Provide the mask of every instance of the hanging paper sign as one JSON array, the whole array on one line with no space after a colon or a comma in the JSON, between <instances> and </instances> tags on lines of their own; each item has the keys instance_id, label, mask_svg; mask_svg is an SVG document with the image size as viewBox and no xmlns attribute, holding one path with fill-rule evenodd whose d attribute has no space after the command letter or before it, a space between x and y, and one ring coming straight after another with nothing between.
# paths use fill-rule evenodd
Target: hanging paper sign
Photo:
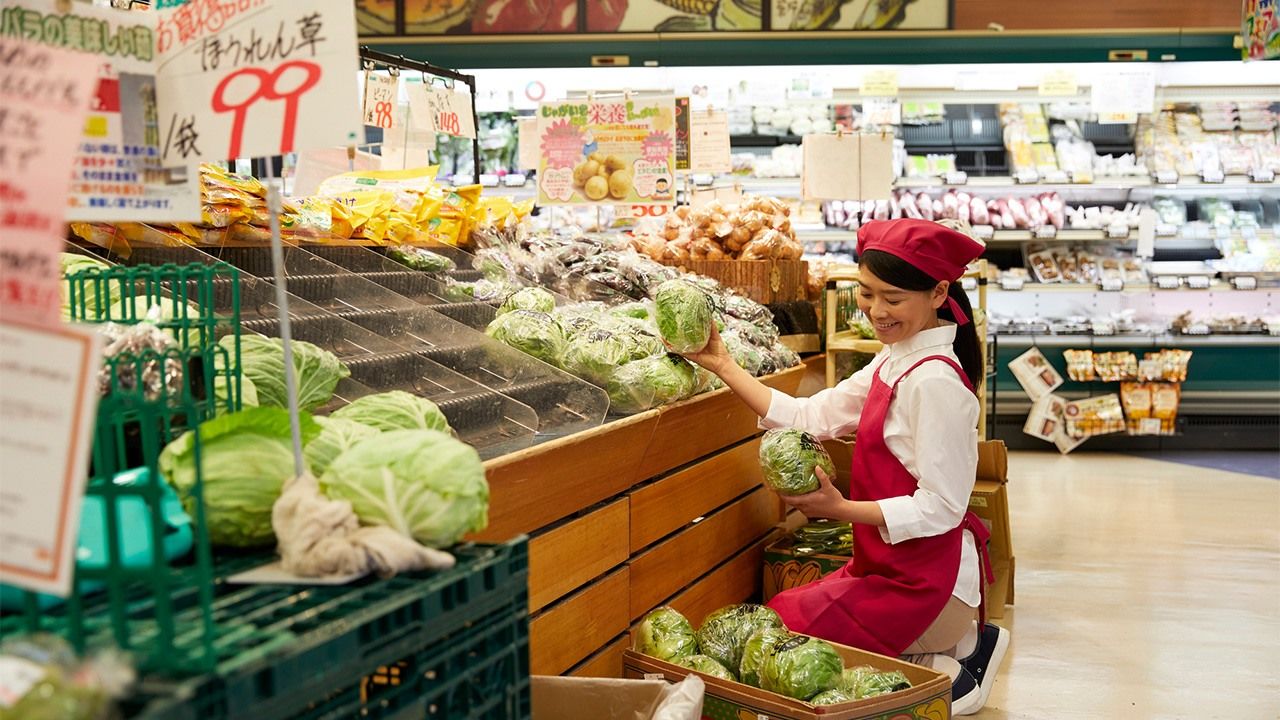
<instances>
[{"instance_id":1,"label":"hanging paper sign","mask_svg":"<svg viewBox=\"0 0 1280 720\"><path fill-rule=\"evenodd\" d=\"M1100 121L1116 123L1126 121L1117 118L1154 112L1155 106L1155 72L1148 68L1128 68L1126 69L1110 69L1096 77L1091 86L1091 105L1093 112L1100 116Z\"/></svg>"},{"instance_id":2,"label":"hanging paper sign","mask_svg":"<svg viewBox=\"0 0 1280 720\"><path fill-rule=\"evenodd\" d=\"M899 74L897 70L891 69L869 71L864 75L860 89L860 94L864 96L881 97L894 97L898 95L899 89Z\"/></svg>"},{"instance_id":3,"label":"hanging paper sign","mask_svg":"<svg viewBox=\"0 0 1280 720\"><path fill-rule=\"evenodd\" d=\"M158 80L159 116L163 164L181 164L201 160L271 156L305 149L360 144L363 138L358 90L351 71L359 66L353 4L347 0L311 0L303 4L279 0L256 0L218 5L219 13L210 14L203 2L158 10L157 46L161 70Z\"/></svg>"},{"instance_id":4,"label":"hanging paper sign","mask_svg":"<svg viewBox=\"0 0 1280 720\"><path fill-rule=\"evenodd\" d=\"M424 131L416 128L405 118L410 109L406 106L398 106L393 127L384 132L381 150L381 161L380 166L382 170L398 170L425 167L431 164L430 154L436 147L436 134L431 131Z\"/></svg>"},{"instance_id":5,"label":"hanging paper sign","mask_svg":"<svg viewBox=\"0 0 1280 720\"><path fill-rule=\"evenodd\" d=\"M670 204L674 202L675 138L675 104L673 96L656 98L620 98L577 100L543 103L538 111L539 185L539 204Z\"/></svg>"},{"instance_id":6,"label":"hanging paper sign","mask_svg":"<svg viewBox=\"0 0 1280 720\"><path fill-rule=\"evenodd\" d=\"M63 248L66 205L78 140L96 83L97 60L92 56L0 36L0 139L0 318L53 325L59 322L61 304L60 291L59 253Z\"/></svg>"},{"instance_id":7,"label":"hanging paper sign","mask_svg":"<svg viewBox=\"0 0 1280 720\"><path fill-rule=\"evenodd\" d=\"M1078 94L1078 83L1076 73L1070 69L1056 69L1045 72L1040 79L1038 89L1038 94L1043 97L1064 96L1074 96Z\"/></svg>"},{"instance_id":8,"label":"hanging paper sign","mask_svg":"<svg viewBox=\"0 0 1280 720\"><path fill-rule=\"evenodd\" d=\"M470 104L470 96L447 89L428 85L411 86L409 96L412 115L430 118L436 132L470 139L476 137L476 130Z\"/></svg>"},{"instance_id":9,"label":"hanging paper sign","mask_svg":"<svg viewBox=\"0 0 1280 720\"><path fill-rule=\"evenodd\" d=\"M690 167L690 97L676 97L675 102L676 124L676 144L675 155L676 169L680 171L688 171Z\"/></svg>"},{"instance_id":10,"label":"hanging paper sign","mask_svg":"<svg viewBox=\"0 0 1280 720\"><path fill-rule=\"evenodd\" d=\"M518 136L517 140L518 162L521 170L534 170L538 168L540 159L538 137L538 119L534 117L522 118L517 119Z\"/></svg>"},{"instance_id":11,"label":"hanging paper sign","mask_svg":"<svg viewBox=\"0 0 1280 720\"><path fill-rule=\"evenodd\" d=\"M72 589L81 505L88 474L87 466L97 400L102 337L89 325L67 325L51 327L30 326L0 321L0 467L4 467L4 490L0 495L0 582L65 597ZM95 78L90 70L84 77Z\"/></svg>"},{"instance_id":12,"label":"hanging paper sign","mask_svg":"<svg viewBox=\"0 0 1280 720\"><path fill-rule=\"evenodd\" d=\"M398 78L390 75L365 72L365 88L362 111L363 125L388 129L395 127L396 106L399 93Z\"/></svg>"},{"instance_id":13,"label":"hanging paper sign","mask_svg":"<svg viewBox=\"0 0 1280 720\"><path fill-rule=\"evenodd\" d=\"M732 170L730 139L727 112L713 111L692 113L690 123L690 168L693 172L704 173L724 173Z\"/></svg>"},{"instance_id":14,"label":"hanging paper sign","mask_svg":"<svg viewBox=\"0 0 1280 720\"><path fill-rule=\"evenodd\" d=\"M1275 0L1243 0L1241 34L1242 42L1242 60L1266 60L1280 57L1280 11Z\"/></svg>"},{"instance_id":15,"label":"hanging paper sign","mask_svg":"<svg viewBox=\"0 0 1280 720\"><path fill-rule=\"evenodd\" d=\"M156 13L126 11L74 2L70 13L57 13L49 0L0 0L6 36L21 37L29 42L72 51L92 59L94 66L87 74L95 86L87 116L67 138L78 138L69 193L65 194L68 221L198 221L200 217L199 192L192 173L183 168L167 169L159 163L160 137L156 127ZM49 112L46 122L58 122ZM10 24L22 30L10 32Z\"/></svg>"},{"instance_id":16,"label":"hanging paper sign","mask_svg":"<svg viewBox=\"0 0 1280 720\"><path fill-rule=\"evenodd\" d=\"M803 200L842 200L861 199L860 146L858 135L836 135L807 135L802 140L803 163L801 188Z\"/></svg>"}]
</instances>

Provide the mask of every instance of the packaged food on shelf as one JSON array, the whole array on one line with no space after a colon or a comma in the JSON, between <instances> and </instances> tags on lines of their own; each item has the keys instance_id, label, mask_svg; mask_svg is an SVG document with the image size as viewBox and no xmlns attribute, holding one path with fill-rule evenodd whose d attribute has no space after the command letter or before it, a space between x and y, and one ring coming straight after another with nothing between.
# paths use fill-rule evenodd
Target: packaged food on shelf
<instances>
[{"instance_id":1,"label":"packaged food on shelf","mask_svg":"<svg viewBox=\"0 0 1280 720\"><path fill-rule=\"evenodd\" d=\"M1093 353L1091 350L1082 350L1070 349L1064 351L1064 358L1067 363L1068 378L1077 382L1095 381L1096 377Z\"/></svg>"},{"instance_id":2,"label":"packaged food on shelf","mask_svg":"<svg viewBox=\"0 0 1280 720\"><path fill-rule=\"evenodd\" d=\"M1126 423L1119 395L1114 393L1066 403L1064 413L1068 435L1078 439L1126 431Z\"/></svg>"}]
</instances>

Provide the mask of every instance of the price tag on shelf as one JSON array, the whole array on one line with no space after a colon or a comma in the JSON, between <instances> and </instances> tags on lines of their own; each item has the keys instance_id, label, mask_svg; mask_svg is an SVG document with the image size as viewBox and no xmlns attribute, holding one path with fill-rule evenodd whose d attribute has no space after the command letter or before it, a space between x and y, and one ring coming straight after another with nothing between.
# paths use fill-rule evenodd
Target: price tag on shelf
<instances>
[{"instance_id":1,"label":"price tag on shelf","mask_svg":"<svg viewBox=\"0 0 1280 720\"><path fill-rule=\"evenodd\" d=\"M412 115L430 118L436 132L469 139L476 137L476 130L471 110L469 95L444 88L420 84L410 85L409 98Z\"/></svg>"},{"instance_id":2,"label":"price tag on shelf","mask_svg":"<svg viewBox=\"0 0 1280 720\"><path fill-rule=\"evenodd\" d=\"M1223 172L1219 169L1209 169L1202 172L1201 178L1203 183L1208 184L1220 184L1224 182L1225 178Z\"/></svg>"},{"instance_id":3,"label":"price tag on shelf","mask_svg":"<svg viewBox=\"0 0 1280 720\"><path fill-rule=\"evenodd\" d=\"M1038 87L1038 94L1043 97L1062 96L1075 96L1078 92L1078 83L1075 71L1070 69L1058 69L1047 72L1041 76Z\"/></svg>"},{"instance_id":4,"label":"price tag on shelf","mask_svg":"<svg viewBox=\"0 0 1280 720\"><path fill-rule=\"evenodd\" d=\"M1159 418L1144 418L1139 421L1138 432L1139 435L1158 435L1162 434L1162 420Z\"/></svg>"},{"instance_id":5,"label":"price tag on shelf","mask_svg":"<svg viewBox=\"0 0 1280 720\"><path fill-rule=\"evenodd\" d=\"M502 183L504 187L515 188L524 187L527 183L527 176L522 173L510 173L502 177L503 182Z\"/></svg>"},{"instance_id":6,"label":"price tag on shelf","mask_svg":"<svg viewBox=\"0 0 1280 720\"><path fill-rule=\"evenodd\" d=\"M1158 289L1165 290L1174 290L1179 289L1181 285L1181 281L1179 277L1171 275L1163 275L1155 277L1155 284Z\"/></svg>"},{"instance_id":7,"label":"price tag on shelf","mask_svg":"<svg viewBox=\"0 0 1280 720\"><path fill-rule=\"evenodd\" d=\"M1170 237L1178 235L1178 228L1176 225L1169 223L1161 222L1156 224L1155 229L1155 234L1159 237Z\"/></svg>"},{"instance_id":8,"label":"price tag on shelf","mask_svg":"<svg viewBox=\"0 0 1280 720\"><path fill-rule=\"evenodd\" d=\"M1115 277L1107 277L1102 279L1099 285L1100 289L1105 292L1121 292L1124 288L1124 283L1123 279Z\"/></svg>"},{"instance_id":9,"label":"price tag on shelf","mask_svg":"<svg viewBox=\"0 0 1280 720\"><path fill-rule=\"evenodd\" d=\"M966 172L962 171L950 171L945 174L943 179L945 184L950 185L965 185L968 181L968 176Z\"/></svg>"},{"instance_id":10,"label":"price tag on shelf","mask_svg":"<svg viewBox=\"0 0 1280 720\"><path fill-rule=\"evenodd\" d=\"M1020 291L1024 288L1025 280L1020 277L1001 277L1000 284L1002 290L1009 291Z\"/></svg>"},{"instance_id":11,"label":"price tag on shelf","mask_svg":"<svg viewBox=\"0 0 1280 720\"><path fill-rule=\"evenodd\" d=\"M1258 286L1256 277L1252 276L1240 275L1242 276L1237 276L1232 279L1232 284L1236 290L1256 290Z\"/></svg>"},{"instance_id":12,"label":"price tag on shelf","mask_svg":"<svg viewBox=\"0 0 1280 720\"><path fill-rule=\"evenodd\" d=\"M1130 235L1130 227L1126 224L1121 223L1119 224L1111 224L1106 229L1106 235L1108 239L1128 239Z\"/></svg>"},{"instance_id":13,"label":"price tag on shelf","mask_svg":"<svg viewBox=\"0 0 1280 720\"><path fill-rule=\"evenodd\" d=\"M1263 168L1251 171L1250 176L1252 182L1257 183L1273 183L1275 180L1275 173L1272 169Z\"/></svg>"},{"instance_id":14,"label":"price tag on shelf","mask_svg":"<svg viewBox=\"0 0 1280 720\"><path fill-rule=\"evenodd\" d=\"M1057 235L1057 229L1054 225L1046 224L1036 228L1033 235L1036 239L1054 239Z\"/></svg>"},{"instance_id":15,"label":"price tag on shelf","mask_svg":"<svg viewBox=\"0 0 1280 720\"><path fill-rule=\"evenodd\" d=\"M1155 173L1154 179L1159 184L1177 184L1180 178L1179 174L1173 170L1160 170Z\"/></svg>"},{"instance_id":16,"label":"price tag on shelf","mask_svg":"<svg viewBox=\"0 0 1280 720\"><path fill-rule=\"evenodd\" d=\"M1187 277L1187 286L1193 289L1207 289L1210 287L1211 283L1210 277L1206 275L1195 275Z\"/></svg>"},{"instance_id":17,"label":"price tag on shelf","mask_svg":"<svg viewBox=\"0 0 1280 720\"><path fill-rule=\"evenodd\" d=\"M1065 171L1059 170L1055 170L1044 173L1043 182L1054 184L1066 184L1070 182L1070 177Z\"/></svg>"},{"instance_id":18,"label":"price tag on shelf","mask_svg":"<svg viewBox=\"0 0 1280 720\"><path fill-rule=\"evenodd\" d=\"M665 675L662 673L644 673L643 680L665 680Z\"/></svg>"},{"instance_id":19,"label":"price tag on shelf","mask_svg":"<svg viewBox=\"0 0 1280 720\"><path fill-rule=\"evenodd\" d=\"M1024 169L1017 172L1014 177L1015 181L1020 184L1034 184L1039 182L1040 176L1036 170L1030 169Z\"/></svg>"},{"instance_id":20,"label":"price tag on shelf","mask_svg":"<svg viewBox=\"0 0 1280 720\"><path fill-rule=\"evenodd\" d=\"M994 236L994 227L991 225L976 225L971 228L975 238L986 241L987 240L991 240Z\"/></svg>"}]
</instances>

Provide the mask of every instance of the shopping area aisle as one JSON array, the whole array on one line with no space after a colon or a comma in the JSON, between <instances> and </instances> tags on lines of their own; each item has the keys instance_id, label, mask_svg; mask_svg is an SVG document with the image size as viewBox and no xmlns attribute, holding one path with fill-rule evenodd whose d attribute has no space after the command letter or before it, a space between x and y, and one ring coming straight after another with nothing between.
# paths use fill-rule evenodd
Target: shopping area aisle
<instances>
[{"instance_id":1,"label":"shopping area aisle","mask_svg":"<svg viewBox=\"0 0 1280 720\"><path fill-rule=\"evenodd\" d=\"M1123 455L1083 453L1066 457L1021 451L1010 455L1009 486L1014 546L1017 559L1017 605L1002 621L1013 630L1013 644L987 707L976 717L989 719L1072 718L1216 718L1272 720L1280 716L1280 538L1280 483L1274 479Z\"/></svg>"}]
</instances>

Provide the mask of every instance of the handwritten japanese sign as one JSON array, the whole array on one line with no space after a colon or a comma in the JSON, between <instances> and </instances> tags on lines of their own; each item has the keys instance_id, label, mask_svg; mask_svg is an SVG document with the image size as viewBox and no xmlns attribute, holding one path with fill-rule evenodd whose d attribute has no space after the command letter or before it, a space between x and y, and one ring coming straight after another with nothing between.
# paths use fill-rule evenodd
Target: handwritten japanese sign
<instances>
[{"instance_id":1,"label":"handwritten japanese sign","mask_svg":"<svg viewBox=\"0 0 1280 720\"><path fill-rule=\"evenodd\" d=\"M364 125L386 129L395 127L395 113L398 97L398 78L394 76L365 72L365 89L362 114Z\"/></svg>"},{"instance_id":2,"label":"handwritten japanese sign","mask_svg":"<svg viewBox=\"0 0 1280 720\"><path fill-rule=\"evenodd\" d=\"M469 139L477 137L474 119L471 111L470 96L450 89L424 85L411 85L409 90L410 114L415 117L430 119L435 132Z\"/></svg>"},{"instance_id":3,"label":"handwritten japanese sign","mask_svg":"<svg viewBox=\"0 0 1280 720\"><path fill-rule=\"evenodd\" d=\"M690 97L675 97L676 129L676 144L675 155L676 169L680 171L688 171L690 167Z\"/></svg>"},{"instance_id":4,"label":"handwritten japanese sign","mask_svg":"<svg viewBox=\"0 0 1280 720\"><path fill-rule=\"evenodd\" d=\"M1116 116L1125 116L1149 113L1154 110L1156 83L1154 70L1147 68L1127 68L1123 69L1110 69L1093 80L1091 87L1091 104L1093 112L1111 118L1111 122L1117 122Z\"/></svg>"},{"instance_id":5,"label":"handwritten japanese sign","mask_svg":"<svg viewBox=\"0 0 1280 720\"><path fill-rule=\"evenodd\" d=\"M62 249L67 198L78 141L96 81L97 62L92 56L0 36L0 128L0 317L56 325L60 312L58 252Z\"/></svg>"},{"instance_id":6,"label":"handwritten japanese sign","mask_svg":"<svg viewBox=\"0 0 1280 720\"><path fill-rule=\"evenodd\" d=\"M696 111L692 113L690 124L690 170L696 173L723 173L732 170L730 139L727 112L711 110L703 112Z\"/></svg>"},{"instance_id":7,"label":"handwritten japanese sign","mask_svg":"<svg viewBox=\"0 0 1280 720\"><path fill-rule=\"evenodd\" d=\"M563 101L542 104L538 110L539 184L539 204L670 204L674 202L675 136L675 104L673 96L654 98L619 98Z\"/></svg>"},{"instance_id":8,"label":"handwritten japanese sign","mask_svg":"<svg viewBox=\"0 0 1280 720\"><path fill-rule=\"evenodd\" d=\"M3 35L83 54L95 61L89 73L95 84L87 118L70 137L79 137L71 176L67 219L77 221L197 221L200 217L199 195L194 176L184 168L171 169L160 164L156 112L155 13L98 7L85 3L73 3L70 13L57 13L49 0L0 0L0 27Z\"/></svg>"},{"instance_id":9,"label":"handwritten japanese sign","mask_svg":"<svg viewBox=\"0 0 1280 720\"><path fill-rule=\"evenodd\" d=\"M163 164L184 164L199 160L268 156L311 148L354 144L363 139L356 83L351 73L358 65L353 5L347 0L311 0L303 4L282 0L192 0L184 5L155 11L159 21L157 28L159 118Z\"/></svg>"},{"instance_id":10,"label":"handwritten japanese sign","mask_svg":"<svg viewBox=\"0 0 1280 720\"><path fill-rule=\"evenodd\" d=\"M1242 55L1244 60L1258 60L1271 59L1280 57L1280 10L1277 6L1277 0L1244 0L1242 8Z\"/></svg>"}]
</instances>

